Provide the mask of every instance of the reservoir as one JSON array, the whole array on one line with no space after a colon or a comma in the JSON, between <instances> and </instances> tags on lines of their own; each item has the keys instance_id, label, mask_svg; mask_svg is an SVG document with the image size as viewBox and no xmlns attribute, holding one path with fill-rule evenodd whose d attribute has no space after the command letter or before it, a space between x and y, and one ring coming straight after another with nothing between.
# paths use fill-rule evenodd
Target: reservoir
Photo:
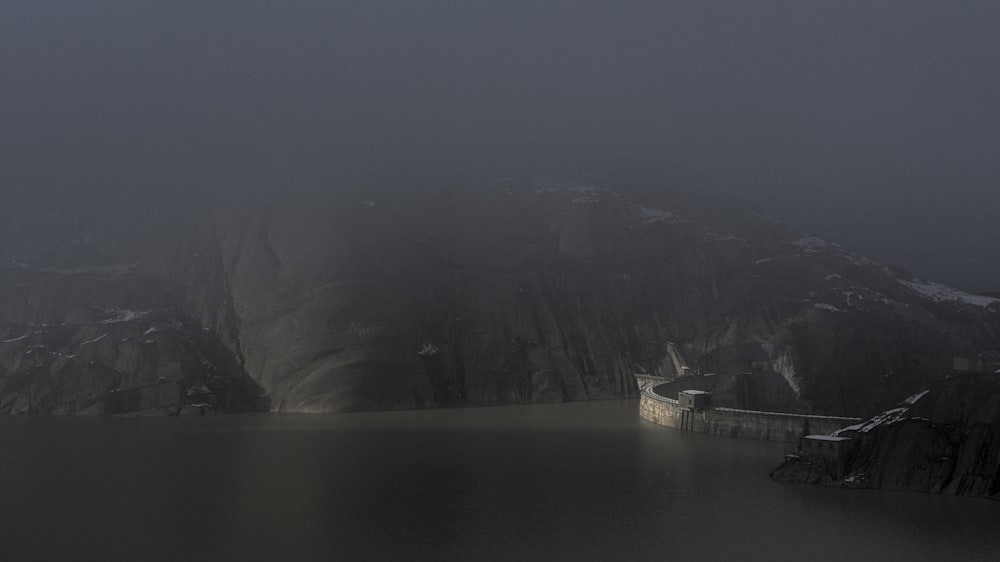
<instances>
[{"instance_id":1,"label":"reservoir","mask_svg":"<svg viewBox=\"0 0 1000 562\"><path fill-rule=\"evenodd\" d=\"M726 438L665 428L639 419L637 400L569 404L325 415L244 415L190 418L140 418L0 417L0 557L6 560L345 560L880 560L995 560L1000 548L1000 502L892 492L850 491L771 482L767 474L780 463L786 444Z\"/></svg>"}]
</instances>

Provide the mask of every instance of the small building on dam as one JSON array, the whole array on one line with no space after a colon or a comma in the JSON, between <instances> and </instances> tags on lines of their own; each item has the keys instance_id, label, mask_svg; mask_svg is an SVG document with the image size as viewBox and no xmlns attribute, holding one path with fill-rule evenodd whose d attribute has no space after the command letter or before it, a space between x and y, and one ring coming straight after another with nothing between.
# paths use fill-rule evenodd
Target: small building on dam
<instances>
[{"instance_id":1,"label":"small building on dam","mask_svg":"<svg viewBox=\"0 0 1000 562\"><path fill-rule=\"evenodd\" d=\"M696 411L701 411L711 407L711 393L706 391L696 390L684 390L679 393L678 398L679 407L689 410Z\"/></svg>"}]
</instances>

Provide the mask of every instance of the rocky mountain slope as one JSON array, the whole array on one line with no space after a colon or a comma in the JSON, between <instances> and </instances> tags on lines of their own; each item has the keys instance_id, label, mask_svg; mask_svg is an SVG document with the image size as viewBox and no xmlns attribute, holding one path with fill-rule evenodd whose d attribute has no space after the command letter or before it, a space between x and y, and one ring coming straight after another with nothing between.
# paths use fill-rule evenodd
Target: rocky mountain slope
<instances>
[{"instance_id":1,"label":"rocky mountain slope","mask_svg":"<svg viewBox=\"0 0 1000 562\"><path fill-rule=\"evenodd\" d=\"M837 435L854 438L857 445L848 458L847 469L841 480L834 480L827 475L816 474L809 480L847 487L927 492L1000 499L1000 374L956 374L861 424L840 430ZM772 475L779 479L793 479L810 471L787 464Z\"/></svg>"},{"instance_id":2,"label":"rocky mountain slope","mask_svg":"<svg viewBox=\"0 0 1000 562\"><path fill-rule=\"evenodd\" d=\"M633 371L670 376L686 371L744 373L768 390L756 398L757 406L826 414L867 414L917 390L949 368L951 356L993 347L1000 337L1000 300L968 294L888 270L823 239L792 231L723 193L646 188L609 182L505 179L446 188L430 181L415 188L341 188L223 195L200 193L38 199L0 212L0 413L97 413L178 411L189 408L315 412L493 403L548 402L634 396Z\"/></svg>"}]
</instances>

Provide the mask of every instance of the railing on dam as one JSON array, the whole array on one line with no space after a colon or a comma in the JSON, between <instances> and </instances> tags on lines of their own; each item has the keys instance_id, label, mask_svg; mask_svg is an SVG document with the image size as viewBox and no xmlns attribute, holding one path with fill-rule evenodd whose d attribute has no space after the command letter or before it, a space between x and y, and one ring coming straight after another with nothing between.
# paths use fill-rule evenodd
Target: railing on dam
<instances>
[{"instance_id":1,"label":"railing on dam","mask_svg":"<svg viewBox=\"0 0 1000 562\"><path fill-rule=\"evenodd\" d=\"M671 379L659 376L643 374L635 374L633 375L640 391L648 387L670 381Z\"/></svg>"},{"instance_id":2,"label":"railing on dam","mask_svg":"<svg viewBox=\"0 0 1000 562\"><path fill-rule=\"evenodd\" d=\"M669 398L658 394L653 391L654 384L642 387L641 396L657 401L668 403L676 405L679 403L678 400Z\"/></svg>"},{"instance_id":3,"label":"railing on dam","mask_svg":"<svg viewBox=\"0 0 1000 562\"><path fill-rule=\"evenodd\" d=\"M838 417L736 409L732 408L708 408L701 410L682 408L677 400L660 395L654 390L659 384L651 384L643 387L640 396L640 416L648 421L674 428L726 436L790 442L795 442L804 434L827 434L848 425L860 422L859 418Z\"/></svg>"},{"instance_id":4,"label":"railing on dam","mask_svg":"<svg viewBox=\"0 0 1000 562\"><path fill-rule=\"evenodd\" d=\"M799 414L780 412L774 412L728 408L721 407L713 409L722 412L727 412L743 414L749 414L765 416L792 417L799 419L807 419L820 421L829 420L840 422L844 422L844 425L848 425L862 421L861 418L846 417L826 416L807 414Z\"/></svg>"}]
</instances>

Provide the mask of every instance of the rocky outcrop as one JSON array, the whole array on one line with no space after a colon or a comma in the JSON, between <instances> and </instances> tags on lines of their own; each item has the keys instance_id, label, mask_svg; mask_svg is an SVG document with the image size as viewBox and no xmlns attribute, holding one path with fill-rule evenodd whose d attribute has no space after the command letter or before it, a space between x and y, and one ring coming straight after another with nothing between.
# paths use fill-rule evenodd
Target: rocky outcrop
<instances>
[{"instance_id":1,"label":"rocky outcrop","mask_svg":"<svg viewBox=\"0 0 1000 562\"><path fill-rule=\"evenodd\" d=\"M1000 335L999 301L957 292L886 270L829 242L792 231L724 195L540 180L503 180L466 188L342 189L176 201L97 202L75 208L50 199L5 220L2 254L8 291L0 351L0 406L0 411L116 412L95 396L118 389L141 396L118 409L158 408L197 385L189 379L175 381L165 371L206 380L199 356L218 366L222 383L208 389L218 404L303 412L422 407L450 404L545 402L636 396L633 372L675 377L684 366L693 372L741 375L733 394L753 401L756 408L836 415L867 414L919 388L949 367L951 356L985 348ZM66 382L41 384L24 358L30 344L70 355L109 326L117 348L102 351L100 361L114 367L99 379L72 379L83 394L67 394ZM173 325L169 354L130 341L158 325ZM76 331L62 343L28 343L29 325ZM116 310L142 314L119 324L102 324ZM17 285L35 293L28 308ZM153 393L162 376L171 390Z\"/></svg>"},{"instance_id":2,"label":"rocky outcrop","mask_svg":"<svg viewBox=\"0 0 1000 562\"><path fill-rule=\"evenodd\" d=\"M262 391L248 376L216 334L197 323L176 304L176 288L124 270L104 271L98 269L33 271L10 269L0 272L0 281L6 289L0 297L0 309L5 320L0 338L0 412L19 414L178 414L259 410L268 406Z\"/></svg>"},{"instance_id":3,"label":"rocky outcrop","mask_svg":"<svg viewBox=\"0 0 1000 562\"><path fill-rule=\"evenodd\" d=\"M783 463L776 468L769 476L776 481L786 483L832 485L836 482L825 464L796 454L789 454Z\"/></svg>"},{"instance_id":4,"label":"rocky outcrop","mask_svg":"<svg viewBox=\"0 0 1000 562\"><path fill-rule=\"evenodd\" d=\"M835 486L927 492L1000 499L1000 375L962 374L950 378L863 423L840 430L837 435L853 438L856 443L843 478L835 481L827 473L814 480ZM802 462L785 462L772 476L781 481L796 481L805 471Z\"/></svg>"}]
</instances>

